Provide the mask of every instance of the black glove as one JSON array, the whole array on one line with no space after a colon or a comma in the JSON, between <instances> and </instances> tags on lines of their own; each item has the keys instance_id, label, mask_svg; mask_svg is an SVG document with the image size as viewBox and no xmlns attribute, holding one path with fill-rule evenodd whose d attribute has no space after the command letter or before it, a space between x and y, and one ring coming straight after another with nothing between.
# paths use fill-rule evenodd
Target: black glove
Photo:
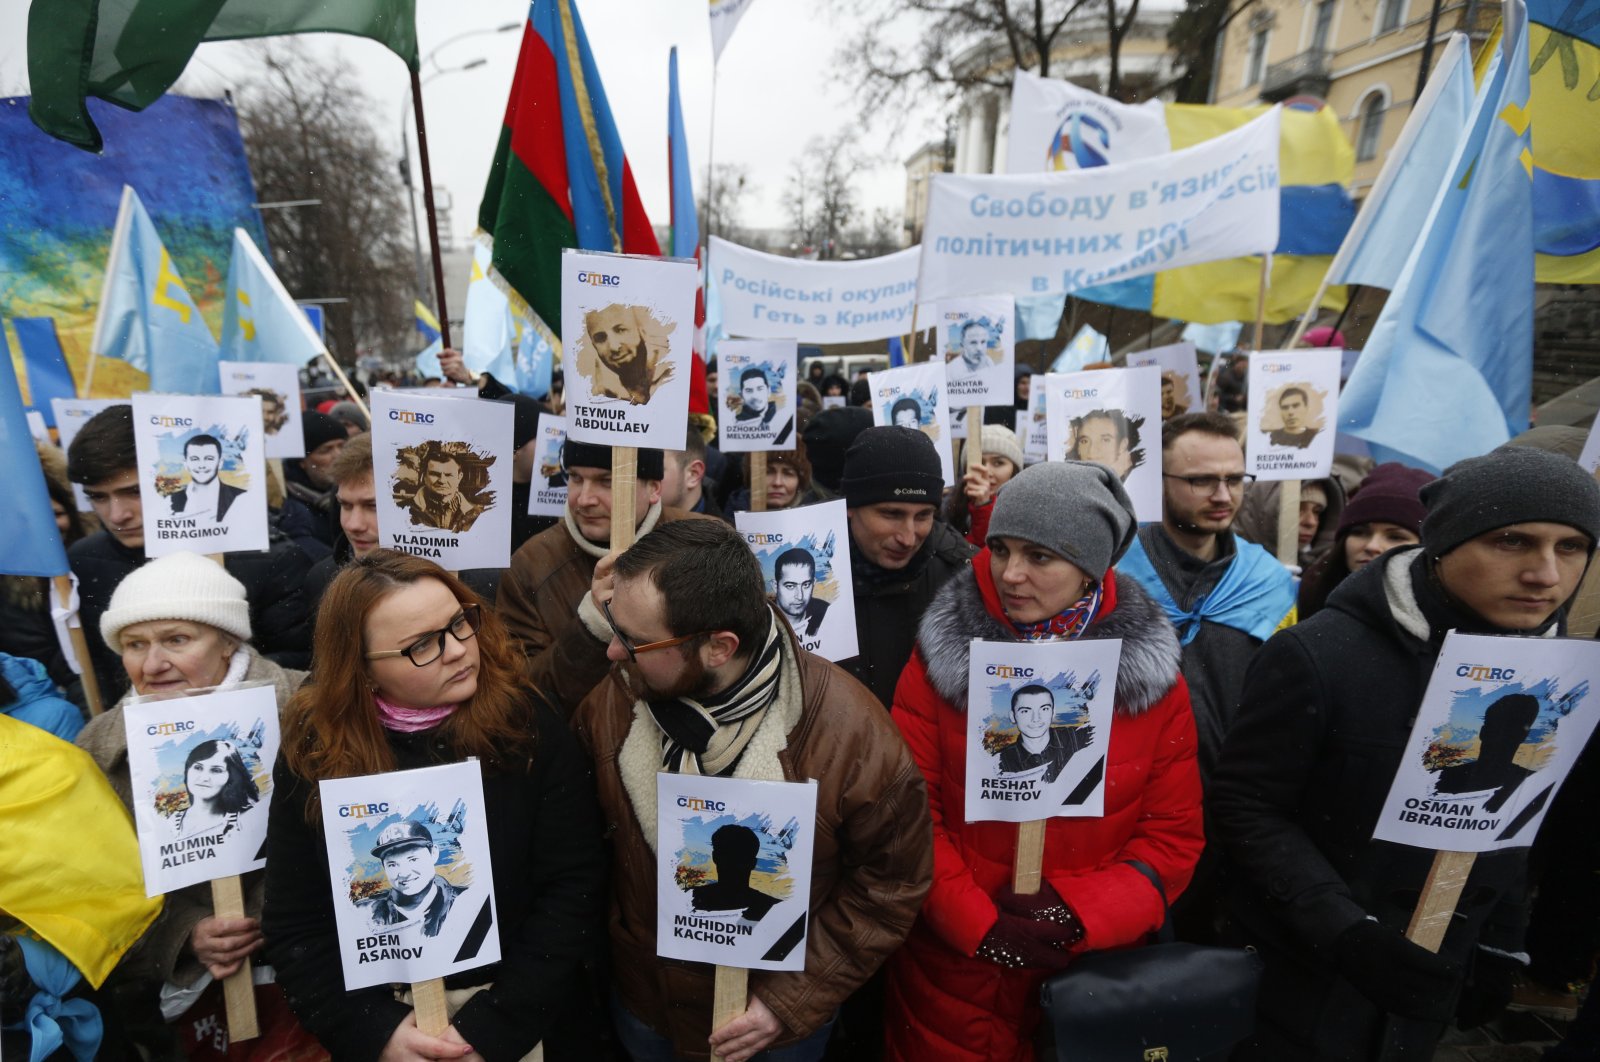
<instances>
[{"instance_id":1,"label":"black glove","mask_svg":"<svg viewBox=\"0 0 1600 1062\"><path fill-rule=\"evenodd\" d=\"M1050 923L1067 931L1070 937L1067 946L1078 943L1084 935L1084 927L1066 903L1049 883L1041 882L1039 891L1032 894L1017 894L1008 887L993 898L1000 911L1022 918Z\"/></svg>"},{"instance_id":2,"label":"black glove","mask_svg":"<svg viewBox=\"0 0 1600 1062\"><path fill-rule=\"evenodd\" d=\"M1479 947L1475 952L1470 972L1456 1009L1456 1025L1463 1030L1476 1028L1497 1018L1512 1000L1516 977L1525 967L1521 961L1508 955Z\"/></svg>"},{"instance_id":3,"label":"black glove","mask_svg":"<svg viewBox=\"0 0 1600 1062\"><path fill-rule=\"evenodd\" d=\"M13 1025L23 1020L28 1005L35 993L36 989L26 969L22 948L13 937L7 934L0 934L0 1024Z\"/></svg>"},{"instance_id":4,"label":"black glove","mask_svg":"<svg viewBox=\"0 0 1600 1062\"><path fill-rule=\"evenodd\" d=\"M1047 921L1037 921L1013 915L1001 910L997 921L979 945L976 955L1008 969L1031 967L1053 970L1064 969L1072 958L1064 949L1071 946L1072 931Z\"/></svg>"},{"instance_id":5,"label":"black glove","mask_svg":"<svg viewBox=\"0 0 1600 1062\"><path fill-rule=\"evenodd\" d=\"M1396 930L1370 919L1364 919L1343 932L1334 942L1338 971L1373 1003L1385 1011L1414 1020L1443 1022L1450 1019L1462 971L1460 967L1413 943Z\"/></svg>"}]
</instances>

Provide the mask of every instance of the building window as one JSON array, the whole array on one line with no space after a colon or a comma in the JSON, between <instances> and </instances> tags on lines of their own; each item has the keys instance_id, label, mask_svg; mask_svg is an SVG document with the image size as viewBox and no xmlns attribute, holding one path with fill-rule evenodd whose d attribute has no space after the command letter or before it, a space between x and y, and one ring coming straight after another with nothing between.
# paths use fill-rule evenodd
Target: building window
<instances>
[{"instance_id":1,"label":"building window","mask_svg":"<svg viewBox=\"0 0 1600 1062\"><path fill-rule=\"evenodd\" d=\"M1260 82L1265 74L1269 29L1263 28L1255 31L1250 39L1246 73L1246 85L1252 85Z\"/></svg>"},{"instance_id":2,"label":"building window","mask_svg":"<svg viewBox=\"0 0 1600 1062\"><path fill-rule=\"evenodd\" d=\"M1322 52L1328 49L1331 33L1331 26L1334 12L1335 0L1320 0L1317 6L1315 14L1315 20L1310 50L1314 52Z\"/></svg>"},{"instance_id":3,"label":"building window","mask_svg":"<svg viewBox=\"0 0 1600 1062\"><path fill-rule=\"evenodd\" d=\"M1381 34L1390 32L1398 28L1404 20L1406 0L1380 0L1377 32Z\"/></svg>"},{"instance_id":4,"label":"building window","mask_svg":"<svg viewBox=\"0 0 1600 1062\"><path fill-rule=\"evenodd\" d=\"M1379 92L1373 92L1363 102L1360 109L1360 119L1357 137L1356 152L1357 161L1361 162L1370 161L1376 158L1379 152L1384 117L1387 108L1383 95Z\"/></svg>"}]
</instances>

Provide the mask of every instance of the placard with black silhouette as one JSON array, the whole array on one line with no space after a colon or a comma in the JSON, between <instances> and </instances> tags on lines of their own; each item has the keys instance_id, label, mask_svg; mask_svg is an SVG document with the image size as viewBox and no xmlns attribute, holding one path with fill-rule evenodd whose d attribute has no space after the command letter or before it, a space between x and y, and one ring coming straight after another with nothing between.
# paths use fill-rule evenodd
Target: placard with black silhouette
<instances>
[{"instance_id":1,"label":"placard with black silhouette","mask_svg":"<svg viewBox=\"0 0 1600 1062\"><path fill-rule=\"evenodd\" d=\"M947 487L955 485L944 363L930 362L910 365L867 374L875 426L894 425L917 429L928 435L940 457L943 475Z\"/></svg>"},{"instance_id":2,"label":"placard with black silhouette","mask_svg":"<svg viewBox=\"0 0 1600 1062\"><path fill-rule=\"evenodd\" d=\"M515 408L508 402L375 391L371 396L373 416L372 447L378 499L379 545L435 560L445 569L502 568L509 565Z\"/></svg>"},{"instance_id":3,"label":"placard with black silhouette","mask_svg":"<svg viewBox=\"0 0 1600 1062\"><path fill-rule=\"evenodd\" d=\"M1127 354L1126 363L1129 367L1155 366L1160 369L1161 390L1160 417L1163 422L1176 416L1204 410L1195 346L1190 341Z\"/></svg>"},{"instance_id":4,"label":"placard with black silhouette","mask_svg":"<svg viewBox=\"0 0 1600 1062\"><path fill-rule=\"evenodd\" d=\"M51 403L59 438L59 444L63 453L67 452L72 442L85 423L95 415L112 405L127 404L127 399L102 399L52 398ZM78 512L93 512L82 485L74 483L72 487Z\"/></svg>"},{"instance_id":5,"label":"placard with black silhouette","mask_svg":"<svg viewBox=\"0 0 1600 1062\"><path fill-rule=\"evenodd\" d=\"M586 252L567 249L561 258L562 324L568 433L575 441L607 445L683 450L686 436L698 267L693 260ZM724 370L722 387L726 391L737 387Z\"/></svg>"},{"instance_id":6,"label":"placard with black silhouette","mask_svg":"<svg viewBox=\"0 0 1600 1062\"><path fill-rule=\"evenodd\" d=\"M1036 643L972 641L969 661L965 811L967 821L1025 822L1054 817L1098 817L1104 814L1105 767L1121 648L1121 639Z\"/></svg>"},{"instance_id":7,"label":"placard with black silhouette","mask_svg":"<svg viewBox=\"0 0 1600 1062\"><path fill-rule=\"evenodd\" d=\"M1035 376L1034 387L1045 389L1048 458L1099 462L1113 469L1122 481L1140 522L1158 522L1162 516L1160 387L1160 369L1151 366Z\"/></svg>"},{"instance_id":8,"label":"placard with black silhouette","mask_svg":"<svg viewBox=\"0 0 1600 1062\"><path fill-rule=\"evenodd\" d=\"M266 458L295 458L304 456L304 439L301 420L302 405L298 367L287 363L219 361L220 393L228 395L257 396L261 399Z\"/></svg>"},{"instance_id":9,"label":"placard with black silhouette","mask_svg":"<svg viewBox=\"0 0 1600 1062\"><path fill-rule=\"evenodd\" d=\"M131 397L140 492L144 516L144 552L152 559L179 551L206 553L267 550L269 542L263 423L260 397L204 396L139 393Z\"/></svg>"},{"instance_id":10,"label":"placard with black silhouette","mask_svg":"<svg viewBox=\"0 0 1600 1062\"><path fill-rule=\"evenodd\" d=\"M1262 351L1249 357L1246 445L1246 470L1262 481L1319 478L1331 475L1335 441L1340 380L1341 352L1335 348L1299 351Z\"/></svg>"},{"instance_id":11,"label":"placard with black silhouette","mask_svg":"<svg viewBox=\"0 0 1600 1062\"><path fill-rule=\"evenodd\" d=\"M783 451L795 448L798 342L791 340L724 340L718 344L717 353L723 408L718 419L720 449L725 452Z\"/></svg>"},{"instance_id":12,"label":"placard with black silhouette","mask_svg":"<svg viewBox=\"0 0 1600 1062\"><path fill-rule=\"evenodd\" d=\"M562 453L566 438L566 418L543 413L539 419L537 439L529 496L528 515L561 517L565 512L567 503L567 477L562 461Z\"/></svg>"},{"instance_id":13,"label":"placard with black silhouette","mask_svg":"<svg viewBox=\"0 0 1600 1062\"><path fill-rule=\"evenodd\" d=\"M945 366L949 403L953 407L1010 405L1013 400L1015 317L1014 299L1010 294L940 300L937 311L937 338Z\"/></svg>"},{"instance_id":14,"label":"placard with black silhouette","mask_svg":"<svg viewBox=\"0 0 1600 1062\"><path fill-rule=\"evenodd\" d=\"M279 745L279 712L274 685L264 685L134 701L123 707L131 791L147 895L154 896L197 883L242 874L264 866L267 821L272 792L272 769Z\"/></svg>"},{"instance_id":15,"label":"placard with black silhouette","mask_svg":"<svg viewBox=\"0 0 1600 1062\"><path fill-rule=\"evenodd\" d=\"M736 527L760 563L768 595L789 624L803 649L830 660L844 660L859 654L845 501L837 500L770 512L739 511L735 516Z\"/></svg>"},{"instance_id":16,"label":"placard with black silhouette","mask_svg":"<svg viewBox=\"0 0 1600 1062\"><path fill-rule=\"evenodd\" d=\"M346 989L428 980L500 961L500 945L480 766L476 760L369 776L320 781L319 790L339 948Z\"/></svg>"},{"instance_id":17,"label":"placard with black silhouette","mask_svg":"<svg viewBox=\"0 0 1600 1062\"><path fill-rule=\"evenodd\" d=\"M1600 718L1600 644L1590 640L1501 637L1452 633L1447 634L1374 833L1374 838L1441 851L1482 852L1531 844L1558 790Z\"/></svg>"},{"instance_id":18,"label":"placard with black silhouette","mask_svg":"<svg viewBox=\"0 0 1600 1062\"><path fill-rule=\"evenodd\" d=\"M661 772L657 776L656 852L658 868L657 953L660 957L755 969L798 971L805 969L816 807L816 782L756 781Z\"/></svg>"}]
</instances>

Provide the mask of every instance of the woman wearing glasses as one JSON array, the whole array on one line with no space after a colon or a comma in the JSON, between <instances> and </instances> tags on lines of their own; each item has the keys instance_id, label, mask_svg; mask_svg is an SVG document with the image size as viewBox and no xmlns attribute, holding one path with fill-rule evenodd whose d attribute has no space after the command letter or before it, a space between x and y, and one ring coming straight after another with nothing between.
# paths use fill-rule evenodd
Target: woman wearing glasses
<instances>
[{"instance_id":1,"label":"woman wearing glasses","mask_svg":"<svg viewBox=\"0 0 1600 1062\"><path fill-rule=\"evenodd\" d=\"M522 680L523 661L502 624L460 580L429 561L379 549L347 566L329 586L320 608L314 640L315 681L298 694L286 715L269 828L265 931L281 984L297 1016L336 1057L393 1059L522 1058L543 1041L547 1060L563 1057L565 1029L572 1028L574 1053L583 1051L577 1017L591 1001L583 990L582 962L600 949L604 865L600 824L587 760L543 697ZM470 759L482 764L502 961L448 979L451 1025L441 1037L422 1034L410 1005L386 988L344 991L317 792L320 779L366 775Z\"/></svg>"}]
</instances>

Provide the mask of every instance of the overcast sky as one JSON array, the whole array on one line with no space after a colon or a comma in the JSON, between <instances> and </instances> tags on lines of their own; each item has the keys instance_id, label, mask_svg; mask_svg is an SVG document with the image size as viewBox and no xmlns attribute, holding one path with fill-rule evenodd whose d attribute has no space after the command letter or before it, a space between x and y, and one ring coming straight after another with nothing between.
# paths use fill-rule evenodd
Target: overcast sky
<instances>
[{"instance_id":1,"label":"overcast sky","mask_svg":"<svg viewBox=\"0 0 1600 1062\"><path fill-rule=\"evenodd\" d=\"M838 83L833 57L844 28L824 4L758 0L750 7L724 52L717 79L716 161L745 164L753 178L742 221L749 226L784 225L781 195L785 176L810 137L857 125L848 87ZM654 224L669 221L666 149L667 51L677 44L683 105L698 194L710 150L712 71L706 0L576 0L645 205ZM434 180L453 197L453 228L458 239L471 233L503 113L529 4L516 0L418 0L418 35L424 58L455 35L516 21L517 31L459 39L434 53L438 66L454 67L482 57L487 65L430 81L424 92ZM349 63L378 104L377 120L398 153L402 111L411 122L406 70L398 58L370 41L327 35L316 38L318 52ZM931 105L896 143L884 144L881 130L861 134L861 149L885 159L857 183L867 215L881 205L900 215L904 194L903 158L942 127L942 109ZM247 45L203 44L175 91L215 97L249 79ZM26 94L25 41L27 5L23 0L0 0L0 95Z\"/></svg>"}]
</instances>

